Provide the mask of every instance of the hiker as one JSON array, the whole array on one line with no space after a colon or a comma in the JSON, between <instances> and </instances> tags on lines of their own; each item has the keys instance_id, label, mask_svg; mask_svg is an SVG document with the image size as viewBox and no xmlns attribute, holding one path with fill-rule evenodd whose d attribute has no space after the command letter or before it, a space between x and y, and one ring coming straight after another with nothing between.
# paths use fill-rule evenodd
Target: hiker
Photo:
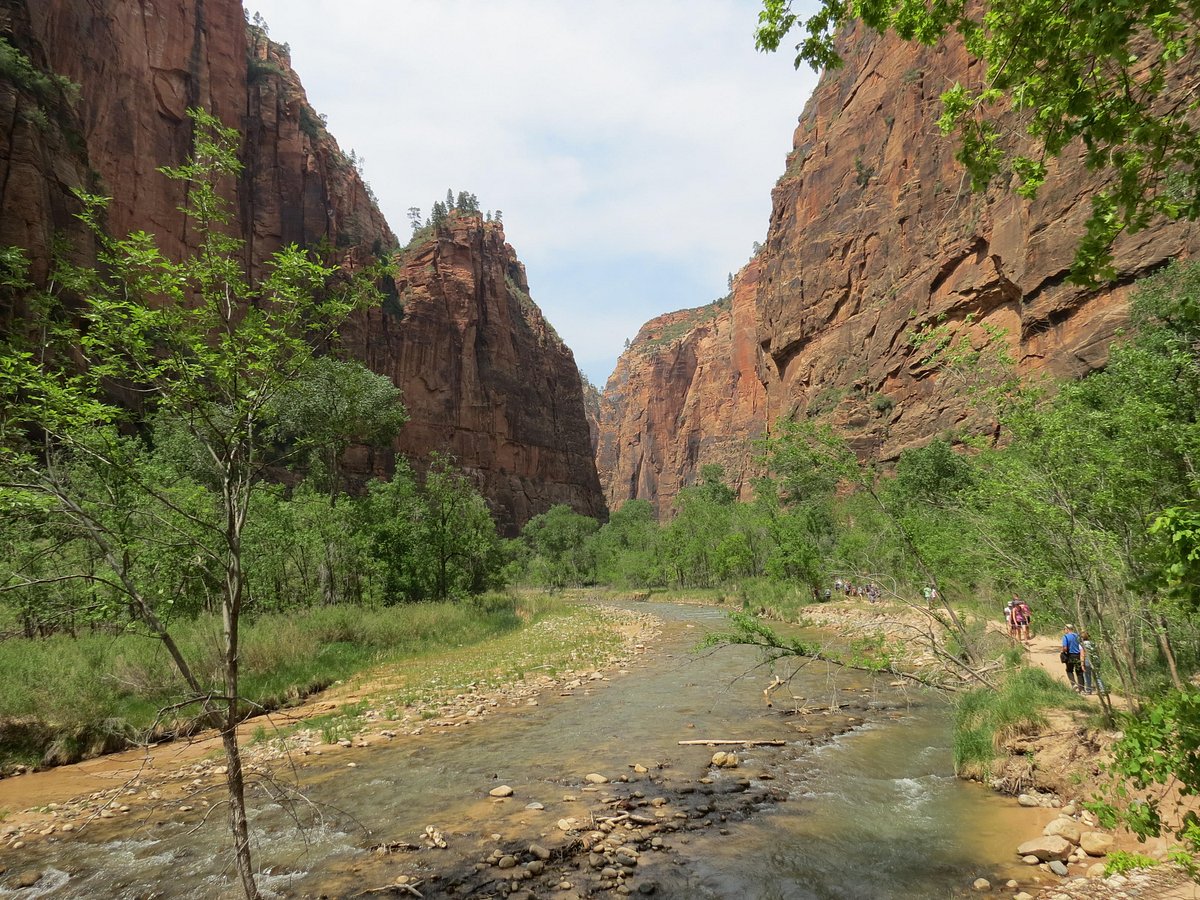
<instances>
[{"instance_id":1,"label":"hiker","mask_svg":"<svg viewBox=\"0 0 1200 900\"><path fill-rule=\"evenodd\" d=\"M1018 629L1015 621L1014 604L1012 600L1006 603L1004 610L1004 615L1010 638L1017 639L1018 635Z\"/></svg>"},{"instance_id":2,"label":"hiker","mask_svg":"<svg viewBox=\"0 0 1200 900\"><path fill-rule=\"evenodd\" d=\"M1079 635L1075 632L1073 624L1067 624L1064 629L1060 659L1066 666L1068 680L1073 688L1081 693L1084 691L1084 682L1080 662L1082 654L1082 649Z\"/></svg>"},{"instance_id":3,"label":"hiker","mask_svg":"<svg viewBox=\"0 0 1200 900\"><path fill-rule=\"evenodd\" d=\"M1032 614L1029 606L1024 600L1016 597L1016 606L1021 610L1023 639L1028 643L1031 639L1032 634L1031 630Z\"/></svg>"},{"instance_id":4,"label":"hiker","mask_svg":"<svg viewBox=\"0 0 1200 900\"><path fill-rule=\"evenodd\" d=\"M1098 673L1099 659L1094 644L1091 640L1088 632L1085 630L1080 633L1081 657L1081 664L1084 683L1084 693L1089 695L1093 693L1103 694L1105 689Z\"/></svg>"},{"instance_id":5,"label":"hiker","mask_svg":"<svg viewBox=\"0 0 1200 900\"><path fill-rule=\"evenodd\" d=\"M1012 602L1012 619L1016 640L1027 640L1027 634L1028 624L1026 618L1026 611L1028 608L1020 598L1014 594Z\"/></svg>"}]
</instances>

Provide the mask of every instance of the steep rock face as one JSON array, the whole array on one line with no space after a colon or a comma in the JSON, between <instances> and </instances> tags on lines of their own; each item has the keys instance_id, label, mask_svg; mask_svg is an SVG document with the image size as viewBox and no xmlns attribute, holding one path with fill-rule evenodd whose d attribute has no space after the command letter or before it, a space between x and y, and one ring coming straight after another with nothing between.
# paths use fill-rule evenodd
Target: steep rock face
<instances>
[{"instance_id":1,"label":"steep rock face","mask_svg":"<svg viewBox=\"0 0 1200 900\"><path fill-rule=\"evenodd\" d=\"M674 493L706 462L721 462L744 491L745 471L705 447L743 445L781 416L811 415L832 421L861 455L886 461L945 432L987 432L994 427L991 410L974 405L960 375L937 363L914 336L941 328L940 338L1011 358L1021 374L1072 378L1105 364L1108 344L1126 322L1130 283L1173 259L1200 251L1200 230L1193 224L1159 222L1139 234L1122 236L1115 248L1116 284L1091 291L1067 283L1070 264L1101 177L1087 172L1077 147L1051 163L1049 177L1035 202L998 187L975 195L954 156L955 144L938 133L939 94L954 81L978 82L983 72L956 44L924 50L859 28L841 38L844 68L824 75L799 121L785 172L774 188L769 233L753 272L755 324L723 329L702 327L664 343L659 337L695 311L673 314L651 321L619 362L606 390L597 465L611 506L631 497L654 498L662 515ZM695 372L722 366L737 388L694 390ZM754 370L765 385L765 397L743 386ZM749 407L732 415L721 406L727 396ZM1190 98L1184 77L1175 91Z\"/></svg>"},{"instance_id":2,"label":"steep rock face","mask_svg":"<svg viewBox=\"0 0 1200 900\"><path fill-rule=\"evenodd\" d=\"M116 235L139 229L153 233L168 254L177 255L194 241L181 210L185 188L160 174L158 168L185 162L191 150L192 130L186 110L199 105L242 134L243 175L226 193L234 199L235 230L245 239L249 265L254 268L287 242L314 247L324 242L344 252L390 248L396 241L353 166L312 109L281 45L269 41L260 29L247 27L240 0L148 0L138 3L50 0L26 3L34 34L52 70L79 85L78 113L84 157L94 170L98 187L110 200L106 224Z\"/></svg>"},{"instance_id":3,"label":"steep rock face","mask_svg":"<svg viewBox=\"0 0 1200 900\"><path fill-rule=\"evenodd\" d=\"M786 172L775 187L758 304L758 332L771 407L777 413L830 413L860 452L887 459L950 428L987 429L987 412L971 408L949 373L930 364L911 338L918 329L944 325L950 336L963 335L977 348L991 341L1014 359L1021 372L1076 376L1105 363L1108 343L1127 318L1128 283L1173 258L1200 248L1200 236L1193 225L1163 223L1118 242L1116 249L1117 286L1090 292L1065 282L1074 251L1091 208L1089 196L1104 183L1085 170L1077 148L1055 161L1046 184L1034 202L998 187L985 194L972 194L951 142L938 136L939 93L957 80L976 83L983 74L958 45L923 50L859 29L843 38L844 69L824 76L799 122Z\"/></svg>"},{"instance_id":4,"label":"steep rock face","mask_svg":"<svg viewBox=\"0 0 1200 900\"><path fill-rule=\"evenodd\" d=\"M247 267L258 272L269 255L287 243L325 249L335 263L352 266L390 254L397 243L356 169L309 104L284 48L247 23L239 0L0 0L0 32L40 71L56 73L79 85L79 100L72 106L57 86L0 78L0 168L0 244L27 248L37 276L45 276L52 237L64 230L87 258L86 235L71 218L79 208L70 191L78 187L111 196L106 222L111 232L151 231L169 254L180 255L195 239L182 212L184 189L156 170L186 161L193 139L187 108L200 105L242 133L243 174L223 191L233 202L233 230L246 241ZM405 316L378 310L362 315L345 330L354 353L402 387L412 419L397 449L420 460L437 450L454 454L475 476L509 530L559 501L586 513L604 513L588 443L579 380L570 355L529 300L523 271L498 230L479 225L473 238L457 226L418 262L404 258ZM347 465L360 476L386 473L392 457L358 448ZM11 328L21 312L0 308L0 328Z\"/></svg>"},{"instance_id":5,"label":"steep rock face","mask_svg":"<svg viewBox=\"0 0 1200 900\"><path fill-rule=\"evenodd\" d=\"M595 455L599 442L602 395L599 389L584 377L583 382L583 398L585 414L587 420L590 438L590 443L593 456Z\"/></svg>"},{"instance_id":6,"label":"steep rock face","mask_svg":"<svg viewBox=\"0 0 1200 900\"><path fill-rule=\"evenodd\" d=\"M342 332L346 347L375 371L389 376L402 390L411 418L399 438L399 451L418 458L433 449L451 454L473 475L491 501L498 521L510 534L531 517L561 502L586 515L603 516L605 511L592 459L581 379L572 355L530 299L525 271L505 237L500 224L457 213L429 237L401 255L396 299L366 313Z\"/></svg>"},{"instance_id":7,"label":"steep rock face","mask_svg":"<svg viewBox=\"0 0 1200 900\"><path fill-rule=\"evenodd\" d=\"M80 208L71 191L92 189L93 185L84 156L82 125L72 106L70 85L48 73L51 65L33 29L24 0L0 0L0 37L8 45L0 48L12 77L0 79L0 211L0 247L22 247L32 263L32 274L40 283L47 275L52 243L56 234L63 234L85 260L94 252L85 230L73 217ZM21 311L0 307L0 331L12 328Z\"/></svg>"},{"instance_id":8,"label":"steep rock face","mask_svg":"<svg viewBox=\"0 0 1200 900\"><path fill-rule=\"evenodd\" d=\"M755 299L759 283L760 263L757 257L737 276L730 296L714 304L664 315L646 323L620 359L605 388L600 411L600 438L595 457L607 503L614 509L628 499L650 499L660 517L668 516L679 489L695 482L702 466L717 463L725 469L726 481L746 498L755 471L753 441L762 433L767 419L766 395L758 368Z\"/></svg>"}]
</instances>

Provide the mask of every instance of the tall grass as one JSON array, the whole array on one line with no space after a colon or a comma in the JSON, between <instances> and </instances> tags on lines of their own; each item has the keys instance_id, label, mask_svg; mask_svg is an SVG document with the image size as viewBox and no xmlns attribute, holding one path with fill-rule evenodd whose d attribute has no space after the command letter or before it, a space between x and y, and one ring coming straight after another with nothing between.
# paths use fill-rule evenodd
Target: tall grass
<instances>
[{"instance_id":1,"label":"tall grass","mask_svg":"<svg viewBox=\"0 0 1200 900\"><path fill-rule=\"evenodd\" d=\"M983 688L966 693L959 699L956 707L954 741L955 772L983 777L989 774L1005 743L1014 737L1035 732L1046 723L1045 710L1052 708L1077 708L1084 704L1074 691L1039 668L1011 668L997 690Z\"/></svg>"},{"instance_id":2,"label":"tall grass","mask_svg":"<svg viewBox=\"0 0 1200 900\"><path fill-rule=\"evenodd\" d=\"M51 744L51 762L72 761L132 738L186 727L199 711L196 706L175 708L164 722L159 712L184 697L184 684L158 639L130 631L121 635L87 634L36 639L13 638L0 642L0 766L14 762L33 763ZM247 619L241 629L241 690L250 712L256 707L276 708L377 663L470 645L514 631L549 608L541 601L520 601L513 595L493 594L458 603L423 603L373 609L354 606L321 607ZM202 682L220 685L220 621L214 616L177 623L171 631Z\"/></svg>"}]
</instances>

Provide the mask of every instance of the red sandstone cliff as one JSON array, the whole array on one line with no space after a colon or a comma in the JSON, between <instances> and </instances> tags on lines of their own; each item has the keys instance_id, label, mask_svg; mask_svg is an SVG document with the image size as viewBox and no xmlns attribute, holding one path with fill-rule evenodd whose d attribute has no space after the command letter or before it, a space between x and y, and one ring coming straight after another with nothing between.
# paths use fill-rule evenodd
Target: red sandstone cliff
<instances>
[{"instance_id":1,"label":"red sandstone cliff","mask_svg":"<svg viewBox=\"0 0 1200 900\"><path fill-rule=\"evenodd\" d=\"M727 482L745 498L749 495L751 477L756 474L754 440L761 434L767 419L766 396L758 369L754 299L758 288L760 265L757 258L738 274L729 297L708 306L666 314L646 323L620 359L604 390L600 415L600 438L595 457L608 504L614 509L627 499L650 499L660 516L668 516L679 489L695 481L702 465L719 464L725 468Z\"/></svg>"},{"instance_id":2,"label":"red sandstone cliff","mask_svg":"<svg viewBox=\"0 0 1200 900\"><path fill-rule=\"evenodd\" d=\"M1085 171L1078 147L1058 159L1035 202L997 186L985 194L972 194L951 142L936 129L940 93L956 81L976 82L983 74L958 45L921 50L860 28L843 39L844 69L824 75L799 122L785 174L776 185L758 298L758 340L766 356L765 374L773 413L829 410L859 451L889 459L947 429L987 427L947 374L925 364L910 340L912 330L942 322L979 345L986 341L984 326L1003 329L1006 348L1022 372L1074 377L1104 363L1110 341L1127 318L1128 283L1171 259L1200 249L1200 231L1194 225L1163 223L1116 243L1117 285L1089 292L1065 281L1100 177Z\"/></svg>"},{"instance_id":3,"label":"red sandstone cliff","mask_svg":"<svg viewBox=\"0 0 1200 900\"><path fill-rule=\"evenodd\" d=\"M55 232L79 238L71 189L82 188L112 197L106 224L116 234L138 229L154 233L167 253L178 254L193 240L182 212L183 189L156 170L184 162L193 143L187 108L200 105L242 133L243 174L226 189L237 215L233 228L246 240L247 268L255 269L284 243L322 249L344 266L391 253L397 242L353 165L311 108L283 47L248 25L239 0L0 0L0 35L18 49L35 75L0 78L0 246L26 248L42 276ZM420 459L435 450L450 453L474 475L509 530L560 501L592 515L604 512L590 452L579 377L572 358L529 299L524 273L498 227L458 219L437 241L401 258L404 314L373 310L345 329L354 353L402 387L411 418L397 449ZM56 81L38 82L48 71L79 85L79 99L72 105ZM387 467L359 452L351 463L362 474ZM0 309L0 328L10 327L20 311Z\"/></svg>"},{"instance_id":4,"label":"red sandstone cliff","mask_svg":"<svg viewBox=\"0 0 1200 900\"><path fill-rule=\"evenodd\" d=\"M610 506L634 496L656 499L663 512L680 484L690 483L705 463L723 463L737 481L726 452L707 449L752 438L781 415L826 416L845 433L859 453L887 460L950 429L987 429L988 413L973 408L952 376L925 362L910 336L923 327L943 324L978 348L990 340L1003 345L1023 373L1070 377L1104 365L1109 342L1126 320L1129 283L1175 257L1200 250L1200 230L1195 225L1162 222L1115 245L1118 280L1108 289L1088 292L1065 281L1099 178L1085 171L1077 148L1053 163L1049 178L1034 202L999 187L974 195L954 154L955 144L938 133L939 94L956 81L978 79L981 73L958 46L922 49L860 29L842 39L843 69L825 74L800 118L785 172L774 188L769 231L760 257L753 327L698 331L658 346L640 339L622 356L605 392L605 424L596 460ZM707 388L697 401L695 371L733 366L729 358L741 359L736 393ZM753 356L766 389L766 400L741 387ZM684 313L653 320L642 331L650 334ZM752 404L744 414L730 416L727 401Z\"/></svg>"},{"instance_id":5,"label":"red sandstone cliff","mask_svg":"<svg viewBox=\"0 0 1200 900\"><path fill-rule=\"evenodd\" d=\"M419 457L433 448L451 454L474 476L490 500L497 520L510 534L531 517L560 502L590 516L602 516L605 510L594 468L580 376L572 355L532 301L525 273L499 223L483 221L478 214L456 214L401 255L396 301L389 301L343 330L343 342L353 355L400 386L411 418L398 439L401 452Z\"/></svg>"}]
</instances>

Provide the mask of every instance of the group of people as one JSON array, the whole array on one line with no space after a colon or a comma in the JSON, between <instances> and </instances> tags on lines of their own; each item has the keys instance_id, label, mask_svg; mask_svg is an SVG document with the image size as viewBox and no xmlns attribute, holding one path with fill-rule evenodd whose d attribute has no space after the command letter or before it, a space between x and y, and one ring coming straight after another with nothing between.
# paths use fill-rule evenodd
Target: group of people
<instances>
[{"instance_id":1,"label":"group of people","mask_svg":"<svg viewBox=\"0 0 1200 900\"><path fill-rule=\"evenodd\" d=\"M839 577L834 580L833 592L849 597L863 597L873 603L878 601L882 595L880 588L872 582L863 585L854 583Z\"/></svg>"},{"instance_id":2,"label":"group of people","mask_svg":"<svg viewBox=\"0 0 1200 900\"><path fill-rule=\"evenodd\" d=\"M1005 606L1005 620L1011 637L1015 640L1027 642L1031 641L1031 610L1027 603L1015 594Z\"/></svg>"},{"instance_id":3,"label":"group of people","mask_svg":"<svg viewBox=\"0 0 1200 900\"><path fill-rule=\"evenodd\" d=\"M1086 630L1077 633L1073 624L1067 624L1064 629L1061 646L1060 658L1066 669L1068 681L1075 690L1083 694L1103 693L1105 688L1098 675L1099 661L1095 645ZM1010 636L1015 640L1028 643L1031 639L1032 614L1029 605L1015 593L1003 611Z\"/></svg>"},{"instance_id":4,"label":"group of people","mask_svg":"<svg viewBox=\"0 0 1200 900\"><path fill-rule=\"evenodd\" d=\"M1073 624L1068 623L1064 628L1060 656L1061 661L1065 664L1068 680L1074 689L1082 694L1105 693L1105 688L1098 675L1099 661L1095 646L1086 630L1077 633Z\"/></svg>"}]
</instances>

